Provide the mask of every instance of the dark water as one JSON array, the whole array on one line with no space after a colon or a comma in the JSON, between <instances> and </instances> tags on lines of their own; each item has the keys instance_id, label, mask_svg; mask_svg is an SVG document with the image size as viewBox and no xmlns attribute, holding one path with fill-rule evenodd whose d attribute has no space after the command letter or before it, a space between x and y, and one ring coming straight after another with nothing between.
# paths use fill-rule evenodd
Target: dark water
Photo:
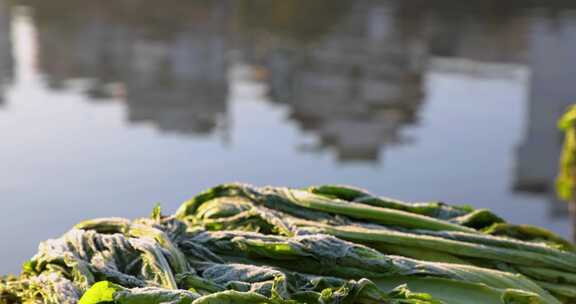
<instances>
[{"instance_id":1,"label":"dark water","mask_svg":"<svg viewBox=\"0 0 576 304\"><path fill-rule=\"evenodd\" d=\"M38 241L61 234L81 219L104 216L146 216L156 202L162 202L165 212L173 212L182 201L206 187L228 181L297 186L325 183L345 183L365 187L373 192L412 201L437 200L491 208L513 222L541 225L569 237L572 225L565 206L554 198L553 185L561 138L554 125L557 118L576 97L576 5L557 1L446 1L290 0L154 1L132 0L96 1L61 0L0 2L0 197L2 204L0 215L0 273L17 271L21 262L34 254Z\"/></svg>"}]
</instances>

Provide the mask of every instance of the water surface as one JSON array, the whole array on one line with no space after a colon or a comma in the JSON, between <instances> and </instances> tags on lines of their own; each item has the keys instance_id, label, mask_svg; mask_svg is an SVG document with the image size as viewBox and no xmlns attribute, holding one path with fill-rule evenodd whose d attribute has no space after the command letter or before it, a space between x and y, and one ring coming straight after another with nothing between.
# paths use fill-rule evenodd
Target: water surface
<instances>
[{"instance_id":1,"label":"water surface","mask_svg":"<svg viewBox=\"0 0 576 304\"><path fill-rule=\"evenodd\" d=\"M541 225L570 238L572 226L565 205L554 199L553 186L561 139L554 122L568 104L576 100L576 12L571 2L553 1L543 6L520 1L417 1L320 0L246 1L76 1L68 0L0 2L0 197L3 203L0 215L0 273L17 272L20 264L34 253L40 240L58 236L82 219L104 216L146 217L158 201L167 213L173 212L181 202L205 188L224 182L239 181L262 185L287 185L296 187L326 183L344 183L364 187L373 192L410 201L438 200L492 209L512 222Z\"/></svg>"}]
</instances>

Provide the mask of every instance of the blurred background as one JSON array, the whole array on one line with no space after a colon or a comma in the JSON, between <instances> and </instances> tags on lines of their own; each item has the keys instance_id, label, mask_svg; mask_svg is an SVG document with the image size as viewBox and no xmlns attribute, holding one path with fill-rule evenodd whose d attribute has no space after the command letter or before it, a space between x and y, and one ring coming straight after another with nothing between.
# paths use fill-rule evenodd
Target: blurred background
<instances>
[{"instance_id":1,"label":"blurred background","mask_svg":"<svg viewBox=\"0 0 576 304\"><path fill-rule=\"evenodd\" d=\"M40 240L58 236L80 220L103 216L146 217L158 201L166 213L172 213L185 199L206 188L224 182L240 181L254 184L300 187L313 184L342 183L363 187L375 193L410 201L436 200L491 209L511 222L540 225L570 238L572 228L566 205L555 198L554 181L562 139L555 122L567 106L576 100L576 1L479 0L313 0L235 0L189 1L181 0L23 1L0 0L0 241L0 273L18 273L21 263L33 255Z\"/></svg>"}]
</instances>

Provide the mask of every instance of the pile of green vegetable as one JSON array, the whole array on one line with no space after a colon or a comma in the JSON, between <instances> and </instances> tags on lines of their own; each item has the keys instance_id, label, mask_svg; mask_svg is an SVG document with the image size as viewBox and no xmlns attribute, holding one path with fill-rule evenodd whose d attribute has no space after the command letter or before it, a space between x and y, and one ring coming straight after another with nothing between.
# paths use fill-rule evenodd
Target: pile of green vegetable
<instances>
[{"instance_id":1,"label":"pile of green vegetable","mask_svg":"<svg viewBox=\"0 0 576 304\"><path fill-rule=\"evenodd\" d=\"M564 141L557 180L557 191L558 197L565 201L572 202L576 198L574 194L576 187L576 104L571 106L561 118L558 123L558 127L564 134Z\"/></svg>"},{"instance_id":2,"label":"pile of green vegetable","mask_svg":"<svg viewBox=\"0 0 576 304\"><path fill-rule=\"evenodd\" d=\"M242 184L225 184L210 189L185 202L173 216L163 216L157 207L148 219L107 218L84 221L61 237L41 243L38 253L24 265L23 273L17 277L5 277L0 282L0 303L161 304L250 303L296 304L301 303L415 303L576 303L576 249L572 244L546 230L530 226L509 224L488 210L447 205L439 202L407 203L374 195L352 187L331 185L299 189L267 187L259 188Z\"/></svg>"}]
</instances>

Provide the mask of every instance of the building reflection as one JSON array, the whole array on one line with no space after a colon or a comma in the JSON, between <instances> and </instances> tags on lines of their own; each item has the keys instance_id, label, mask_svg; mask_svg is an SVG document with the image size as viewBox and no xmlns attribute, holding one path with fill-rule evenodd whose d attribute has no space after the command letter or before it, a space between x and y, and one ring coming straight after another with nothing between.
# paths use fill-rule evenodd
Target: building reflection
<instances>
[{"instance_id":1,"label":"building reflection","mask_svg":"<svg viewBox=\"0 0 576 304\"><path fill-rule=\"evenodd\" d=\"M551 216L565 216L567 209L566 204L557 200L554 185L563 138L557 128L557 120L564 112L568 106L576 102L576 87L572 83L576 76L576 67L570 64L573 60L576 53L576 21L559 19L560 23L544 19L540 19L532 24L530 39L530 47L529 64L532 70L532 77L530 85L530 92L526 112L526 124L523 141L518 148L517 153L515 188L518 191L547 196L551 204Z\"/></svg>"},{"instance_id":2,"label":"building reflection","mask_svg":"<svg viewBox=\"0 0 576 304\"><path fill-rule=\"evenodd\" d=\"M136 37L129 43L132 48L129 73L123 82L126 86L127 102L129 114L128 120L133 123L151 121L161 130L186 134L207 134L219 127L225 127L224 120L227 109L227 68L228 30L226 21L229 16L228 8L225 2L208 2L191 8L181 8L195 11L194 13L181 28L179 32L175 33L168 39L150 39L146 37Z\"/></svg>"},{"instance_id":3,"label":"building reflection","mask_svg":"<svg viewBox=\"0 0 576 304\"><path fill-rule=\"evenodd\" d=\"M60 0L51 3L37 2L30 3L34 10L34 19L37 24L40 68L50 88L59 89L66 87L70 80L82 79L86 81L85 92L94 101L110 101L114 97L123 97L127 109L127 121L131 123L151 123L160 131L197 135L210 134L225 125L227 92L226 55L228 45L228 3L224 1L196 1L192 2L170 1L155 4L146 1L83 2Z\"/></svg>"},{"instance_id":4,"label":"building reflection","mask_svg":"<svg viewBox=\"0 0 576 304\"><path fill-rule=\"evenodd\" d=\"M304 131L316 135L320 149L333 150L340 161L358 160L370 162L378 162L384 148L409 142L403 130L418 123L425 92L424 75L432 69L429 63L439 57L450 60L466 59L473 62L529 65L533 72L529 99L528 124L524 141L518 149L515 190L551 193L560 142L553 122L576 93L568 82L576 77L569 65L563 64L575 50L573 24L544 22L575 3L554 0L544 10L521 1L474 0L465 2L453 0L431 1L323 0L311 1L299 0L269 1L261 0L169 1L155 2L140 0L96 1L82 2L70 0L30 1L25 4L33 8L34 20L37 24L40 68L50 89L64 89L71 80L85 79L85 92L94 103L123 99L128 123L149 123L162 131L194 135L209 135L226 128L230 57L258 67L269 89L269 101L287 106L292 120ZM9 36L8 26L0 28L0 49L7 47L2 37ZM526 10L547 14L548 18L536 18ZM11 60L0 58L0 67L4 67ZM0 22L9 22L0 11ZM460 73L474 73L478 71L463 69Z\"/></svg>"},{"instance_id":5,"label":"building reflection","mask_svg":"<svg viewBox=\"0 0 576 304\"><path fill-rule=\"evenodd\" d=\"M284 16L283 27L271 20L269 25L260 23L261 31L251 34L252 48L259 50L251 60L263 66L268 72L267 80L272 101L289 106L291 119L304 131L316 135L319 139L319 148L333 150L340 161L377 161L383 146L400 144L407 141L400 130L416 122L423 92L422 76L428 55L426 31L423 23L415 20L401 20L398 16L400 6L393 3L378 1L337 1L326 5L335 22L330 25L316 24L314 39L310 39L311 34L305 31L299 32L290 26L306 19L307 10L287 10L295 14ZM278 11L283 4L272 4L268 11ZM254 16L247 16L248 21Z\"/></svg>"},{"instance_id":6,"label":"building reflection","mask_svg":"<svg viewBox=\"0 0 576 304\"><path fill-rule=\"evenodd\" d=\"M402 22L397 15L399 6L377 1L319 1L314 3L297 0L279 2L259 1L202 1L191 3L176 1L159 4L130 1L82 4L69 0L59 0L54 3L31 2L38 31L40 68L50 89L65 88L70 80L83 79L87 81L86 92L94 101L104 101L116 96L124 96L130 123L149 122L160 130L185 134L211 134L214 130L225 126L227 90L227 59L230 52L267 71L271 101L289 105L292 119L304 130L318 136L321 146L335 150L340 160L376 161L382 146L406 142L400 131L403 127L416 122L422 91L422 75L427 55L424 26L410 21ZM316 11L323 17L310 16Z\"/></svg>"},{"instance_id":7,"label":"building reflection","mask_svg":"<svg viewBox=\"0 0 576 304\"><path fill-rule=\"evenodd\" d=\"M5 91L7 87L13 80L13 60L12 53L10 9L8 5L4 0L0 0L0 107L5 104Z\"/></svg>"}]
</instances>

